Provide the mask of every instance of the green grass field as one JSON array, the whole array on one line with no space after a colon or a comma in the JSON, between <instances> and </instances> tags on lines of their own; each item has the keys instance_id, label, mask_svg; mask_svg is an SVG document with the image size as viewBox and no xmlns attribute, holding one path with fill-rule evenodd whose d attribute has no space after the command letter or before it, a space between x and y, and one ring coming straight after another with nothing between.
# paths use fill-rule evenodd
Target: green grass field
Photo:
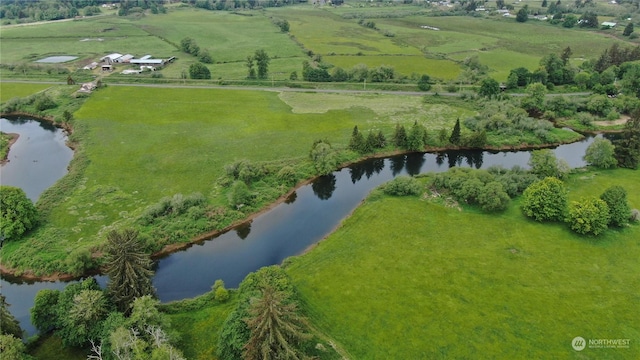
<instances>
[{"instance_id":1,"label":"green grass field","mask_svg":"<svg viewBox=\"0 0 640 360\"><path fill-rule=\"evenodd\" d=\"M0 82L0 102L4 102L11 99L15 97L22 98L46 89L52 86L51 85L43 84L21 83L12 83Z\"/></svg>"},{"instance_id":2,"label":"green grass field","mask_svg":"<svg viewBox=\"0 0 640 360\"><path fill-rule=\"evenodd\" d=\"M640 226L636 225L622 230L611 230L597 238L585 238L572 233L565 225L536 223L523 217L516 203L504 213L489 216L467 208L461 211L422 199L386 197L379 194L371 197L336 231L307 254L292 259L286 268L304 300L306 310L313 322L345 348L354 359L485 358L530 358L630 359L640 357L640 349L635 342L640 336L637 320L640 315L638 305L640 242ZM632 208L640 206L639 171L615 170L574 175L569 182L571 199L597 195L610 185L619 184L626 188ZM578 354L571 348L571 340L577 336L589 338L615 338L632 339L629 349L586 349Z\"/></svg>"},{"instance_id":3,"label":"green grass field","mask_svg":"<svg viewBox=\"0 0 640 360\"><path fill-rule=\"evenodd\" d=\"M200 192L214 204L227 206L225 191L216 182L224 173L224 166L245 158L253 162L282 160L296 166L304 165L313 140L326 137L338 149L346 147L354 124L364 131L376 128L390 136L397 122L409 125L418 120L434 131L442 127L451 128L457 117L473 113L468 109L451 105L423 103L420 97L396 95L368 95L292 93L235 90L147 88L119 86L110 86L95 93L74 115L84 154L89 163L73 190L66 189L61 201L51 211L46 224L23 240L4 244L2 255L3 263L13 267L48 272L65 270L67 254L78 248L96 249L103 241L105 232L112 228L130 225L146 207L159 201L162 197Z\"/></svg>"}]
</instances>

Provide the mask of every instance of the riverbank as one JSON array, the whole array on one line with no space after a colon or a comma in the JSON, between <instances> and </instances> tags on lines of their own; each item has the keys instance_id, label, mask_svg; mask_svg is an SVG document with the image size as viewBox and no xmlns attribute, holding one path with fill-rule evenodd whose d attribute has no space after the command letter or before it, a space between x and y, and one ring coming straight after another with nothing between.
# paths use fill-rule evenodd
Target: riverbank
<instances>
[{"instance_id":1,"label":"riverbank","mask_svg":"<svg viewBox=\"0 0 640 360\"><path fill-rule=\"evenodd\" d=\"M318 178L314 177L301 182L279 197L274 201L257 211L238 221L222 229L209 232L196 236L187 242L167 245L159 251L155 252L151 255L154 259L159 260L176 252L181 251L196 245L202 245L205 241L233 230L241 226L249 224L257 218L263 215L289 199L298 191L303 187L312 183ZM84 274L76 276L59 272L53 274L42 276L37 276L31 271L24 271L22 272L3 266L0 270L3 274L12 276L17 279L23 279L32 281L37 280L49 281L62 280L66 281L88 275ZM416 152L396 150L375 154L360 158L356 161L347 162L340 165L340 169L370 160L402 155L408 155ZM499 149L505 151L512 151L520 149L529 150L544 147L553 147L560 144L546 144L538 147L533 147L525 145L515 146ZM432 153L444 152L452 150L461 151L466 149L458 147L437 147L429 148L427 154ZM99 269L91 269L90 274L94 274L99 273ZM488 151L497 152L497 148L492 148Z\"/></svg>"},{"instance_id":2,"label":"riverbank","mask_svg":"<svg viewBox=\"0 0 640 360\"><path fill-rule=\"evenodd\" d=\"M0 133L1 138L0 141L0 166L3 165L9 161L8 157L11 146L18 140L20 134L14 133Z\"/></svg>"}]
</instances>

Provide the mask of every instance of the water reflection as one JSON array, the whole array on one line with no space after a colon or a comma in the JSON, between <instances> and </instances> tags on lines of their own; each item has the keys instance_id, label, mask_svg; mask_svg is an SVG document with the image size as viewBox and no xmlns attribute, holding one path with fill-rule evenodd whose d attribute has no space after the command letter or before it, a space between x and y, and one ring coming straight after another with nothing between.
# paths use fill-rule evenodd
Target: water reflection
<instances>
[{"instance_id":1,"label":"water reflection","mask_svg":"<svg viewBox=\"0 0 640 360\"><path fill-rule=\"evenodd\" d=\"M297 193L298 192L294 191L288 196L287 196L284 202L286 203L284 204L291 204L295 202L297 198Z\"/></svg>"},{"instance_id":2,"label":"water reflection","mask_svg":"<svg viewBox=\"0 0 640 360\"><path fill-rule=\"evenodd\" d=\"M334 192L336 188L336 178L334 174L329 174L331 175L326 175L318 177L312 184L312 189L315 195L321 200L326 200L330 199Z\"/></svg>"},{"instance_id":3,"label":"water reflection","mask_svg":"<svg viewBox=\"0 0 640 360\"><path fill-rule=\"evenodd\" d=\"M251 231L251 225L252 221L250 220L236 227L235 230L237 235L240 239L245 240L249 235Z\"/></svg>"}]
</instances>

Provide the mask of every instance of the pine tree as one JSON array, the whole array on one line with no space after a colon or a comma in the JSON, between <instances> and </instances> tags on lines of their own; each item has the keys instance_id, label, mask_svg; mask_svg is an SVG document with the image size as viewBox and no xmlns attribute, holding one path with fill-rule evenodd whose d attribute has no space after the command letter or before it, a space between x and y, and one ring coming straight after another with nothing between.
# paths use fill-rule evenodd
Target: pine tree
<instances>
[{"instance_id":1,"label":"pine tree","mask_svg":"<svg viewBox=\"0 0 640 360\"><path fill-rule=\"evenodd\" d=\"M449 138L449 142L452 144L456 145L460 143L461 137L461 130L459 118L457 118L457 119L451 134Z\"/></svg>"},{"instance_id":2,"label":"pine tree","mask_svg":"<svg viewBox=\"0 0 640 360\"><path fill-rule=\"evenodd\" d=\"M244 320L251 332L249 340L244 347L243 359L299 359L303 358L298 346L301 341L310 337L303 330L303 319L298 313L296 303L288 302L285 293L276 290L271 286L266 286L262 291L262 297L253 301L249 310L250 317Z\"/></svg>"},{"instance_id":3,"label":"pine tree","mask_svg":"<svg viewBox=\"0 0 640 360\"><path fill-rule=\"evenodd\" d=\"M143 244L138 238L138 232L131 229L126 229L121 232L114 230L110 231L107 235L107 243L105 248L106 258L106 264L105 271L109 278L107 286L107 291L113 301L121 312L128 313L135 298L147 295L155 296L155 290L152 284L152 278L153 274L151 258L143 251Z\"/></svg>"},{"instance_id":4,"label":"pine tree","mask_svg":"<svg viewBox=\"0 0 640 360\"><path fill-rule=\"evenodd\" d=\"M425 143L424 142L424 135L426 131L423 126L417 123L417 120L412 127L409 133L407 143L407 147L408 149L417 151L424 150Z\"/></svg>"},{"instance_id":5,"label":"pine tree","mask_svg":"<svg viewBox=\"0 0 640 360\"><path fill-rule=\"evenodd\" d=\"M407 135L406 130L403 125L397 124L396 127L393 137L393 141L395 146L399 148L406 148L407 144Z\"/></svg>"},{"instance_id":6,"label":"pine tree","mask_svg":"<svg viewBox=\"0 0 640 360\"><path fill-rule=\"evenodd\" d=\"M630 36L634 31L634 26L632 22L629 22L625 28L623 32L623 36Z\"/></svg>"},{"instance_id":7,"label":"pine tree","mask_svg":"<svg viewBox=\"0 0 640 360\"><path fill-rule=\"evenodd\" d=\"M363 153L366 152L365 146L366 148L365 140L363 136L359 131L357 124L353 129L352 134L349 145L349 149L359 152Z\"/></svg>"}]
</instances>

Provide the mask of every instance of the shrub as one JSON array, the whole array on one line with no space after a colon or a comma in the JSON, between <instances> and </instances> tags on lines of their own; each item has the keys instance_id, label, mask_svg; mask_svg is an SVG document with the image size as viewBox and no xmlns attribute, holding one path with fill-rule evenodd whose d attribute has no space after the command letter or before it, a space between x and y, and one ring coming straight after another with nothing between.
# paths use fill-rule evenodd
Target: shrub
<instances>
[{"instance_id":1,"label":"shrub","mask_svg":"<svg viewBox=\"0 0 640 360\"><path fill-rule=\"evenodd\" d=\"M49 96L45 94L41 94L36 97L36 98L34 102L34 106L38 111L42 111L50 109L55 108L57 105L53 99Z\"/></svg>"},{"instance_id":2,"label":"shrub","mask_svg":"<svg viewBox=\"0 0 640 360\"><path fill-rule=\"evenodd\" d=\"M229 202L232 207L238 208L247 205L251 205L253 197L249 190L249 189L245 183L241 181L235 181L233 184L229 193Z\"/></svg>"},{"instance_id":3,"label":"shrub","mask_svg":"<svg viewBox=\"0 0 640 360\"><path fill-rule=\"evenodd\" d=\"M546 178L531 185L525 190L523 194L522 209L526 216L530 217L537 221L559 221L563 220L567 204L567 192L562 181L554 177L546 177Z\"/></svg>"},{"instance_id":4,"label":"shrub","mask_svg":"<svg viewBox=\"0 0 640 360\"><path fill-rule=\"evenodd\" d=\"M481 206L482 210L489 212L503 211L509 206L510 198L503 188L500 182L493 181L485 185L480 191L477 197L478 204Z\"/></svg>"},{"instance_id":5,"label":"shrub","mask_svg":"<svg viewBox=\"0 0 640 360\"><path fill-rule=\"evenodd\" d=\"M610 218L608 224L609 225L618 226L622 226L626 224L630 217L631 211L626 197L627 195L625 189L620 186L612 186L605 190L600 197L607 205L609 209Z\"/></svg>"},{"instance_id":6,"label":"shrub","mask_svg":"<svg viewBox=\"0 0 640 360\"><path fill-rule=\"evenodd\" d=\"M585 234L597 235L606 230L610 219L609 208L603 200L594 198L584 199L578 202L574 201L569 206L567 222L568 222L572 230L580 234L587 235Z\"/></svg>"},{"instance_id":7,"label":"shrub","mask_svg":"<svg viewBox=\"0 0 640 360\"><path fill-rule=\"evenodd\" d=\"M398 176L384 186L383 190L385 194L397 196L402 196L417 195L421 194L422 190L422 186L418 180L412 177L408 176Z\"/></svg>"},{"instance_id":8,"label":"shrub","mask_svg":"<svg viewBox=\"0 0 640 360\"><path fill-rule=\"evenodd\" d=\"M596 167L605 168L615 167L617 164L617 160L615 159L614 152L615 147L610 140L602 138L598 138L593 141L586 150L585 154L584 159L588 164Z\"/></svg>"},{"instance_id":9,"label":"shrub","mask_svg":"<svg viewBox=\"0 0 640 360\"><path fill-rule=\"evenodd\" d=\"M19 188L11 186L0 186L0 233L7 239L13 239L18 238L26 232L36 226L38 219L38 213L32 201L28 199L24 191Z\"/></svg>"}]
</instances>

